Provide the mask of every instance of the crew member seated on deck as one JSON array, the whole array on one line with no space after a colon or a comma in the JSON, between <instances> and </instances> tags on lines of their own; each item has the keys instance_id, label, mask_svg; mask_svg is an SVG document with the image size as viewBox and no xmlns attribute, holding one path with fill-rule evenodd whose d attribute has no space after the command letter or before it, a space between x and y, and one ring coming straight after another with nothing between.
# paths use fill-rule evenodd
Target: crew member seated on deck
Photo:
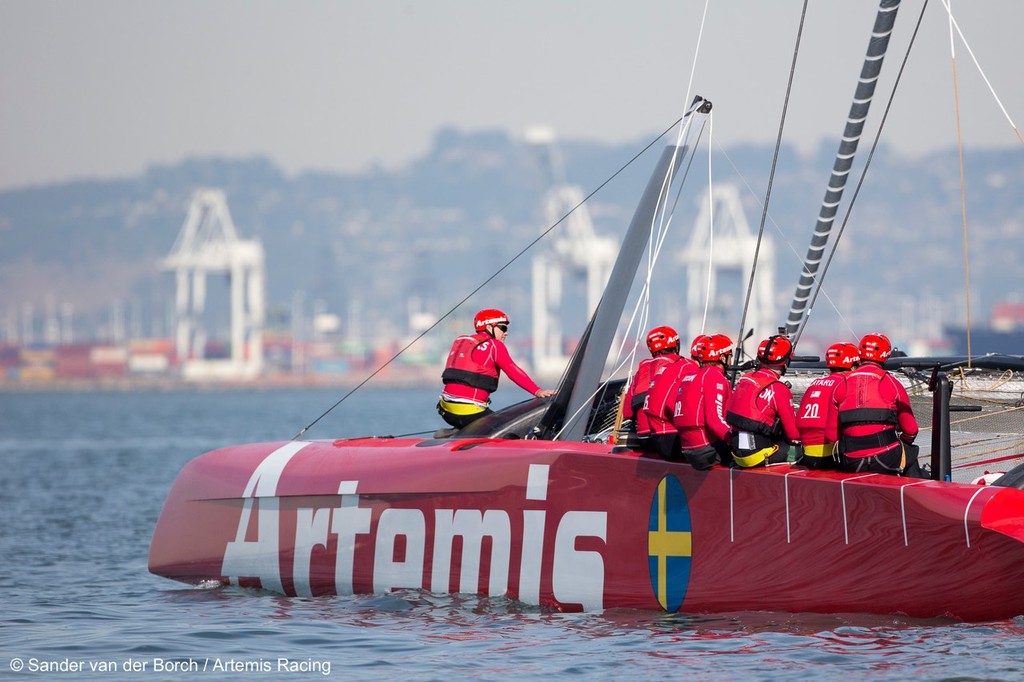
<instances>
[{"instance_id":1,"label":"crew member seated on deck","mask_svg":"<svg viewBox=\"0 0 1024 682\"><path fill-rule=\"evenodd\" d=\"M437 407L438 412L445 422L456 428L463 428L475 420L492 413L490 409L490 394L497 389L500 372L504 371L512 381L536 397L546 398L554 394L554 390L540 388L511 358L504 341L508 334L509 318L501 310L486 309L478 312L474 319L476 334L458 336L452 345L442 377L444 385Z\"/></svg>"},{"instance_id":2,"label":"crew member seated on deck","mask_svg":"<svg viewBox=\"0 0 1024 682\"><path fill-rule=\"evenodd\" d=\"M737 382L726 408L726 420L732 428L731 447L735 464L747 468L788 461L789 445L799 443L799 433L792 404L792 395L789 385L780 380L792 358L793 346L785 335L773 335L759 344L756 358L758 368L742 376Z\"/></svg>"},{"instance_id":3,"label":"crew member seated on deck","mask_svg":"<svg viewBox=\"0 0 1024 682\"><path fill-rule=\"evenodd\" d=\"M641 411L645 416L649 426L651 447L649 449L668 461L676 461L680 460L679 443L679 434L672 422L677 393L682 378L697 371L699 364L691 357L683 357L676 355L676 361L669 365L655 378Z\"/></svg>"},{"instance_id":4,"label":"crew member seated on deck","mask_svg":"<svg viewBox=\"0 0 1024 682\"><path fill-rule=\"evenodd\" d=\"M803 396L797 412L797 424L800 434L801 444L801 452L795 463L817 470L835 469L835 461L833 457L834 441L826 439L826 428L829 423L835 424L838 412L835 394L836 387L845 382L846 373L850 371L858 361L858 346L848 342L841 342L830 345L825 353L826 364L831 374L816 379L809 384Z\"/></svg>"},{"instance_id":5,"label":"crew member seated on deck","mask_svg":"<svg viewBox=\"0 0 1024 682\"><path fill-rule=\"evenodd\" d=\"M624 420L633 420L636 432L643 447L649 449L652 430L647 416L643 409L649 393L657 378L666 368L679 360L679 335L672 327L666 326L654 327L648 334L646 342L652 357L639 361L636 372L622 399L622 414Z\"/></svg>"},{"instance_id":6,"label":"crew member seated on deck","mask_svg":"<svg viewBox=\"0 0 1024 682\"><path fill-rule=\"evenodd\" d=\"M729 442L730 427L725 420L725 407L733 390L725 374L725 369L730 363L733 345L731 339L723 334L697 337L691 349L691 355L699 364L699 370L682 378L675 402L673 424L679 432L680 456L698 470L710 469L716 462L730 467L732 458Z\"/></svg>"},{"instance_id":7,"label":"crew member seated on deck","mask_svg":"<svg viewBox=\"0 0 1024 682\"><path fill-rule=\"evenodd\" d=\"M919 430L906 390L898 380L882 367L892 353L892 344L884 334L872 333L864 336L859 343L860 365L848 374L844 383L836 388L835 397L838 408L838 421L825 435L837 443L839 468L845 471L881 473L921 478L923 474L918 463L918 447L912 444Z\"/></svg>"}]
</instances>

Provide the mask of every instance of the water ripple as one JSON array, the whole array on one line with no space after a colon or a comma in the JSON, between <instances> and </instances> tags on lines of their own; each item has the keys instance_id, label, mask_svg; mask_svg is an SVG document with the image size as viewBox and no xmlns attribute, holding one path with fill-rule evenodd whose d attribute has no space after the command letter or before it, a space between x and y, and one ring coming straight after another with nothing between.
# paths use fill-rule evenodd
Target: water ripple
<instances>
[{"instance_id":1,"label":"water ripple","mask_svg":"<svg viewBox=\"0 0 1024 682\"><path fill-rule=\"evenodd\" d=\"M19 395L17 400L0 397L6 424L0 447L6 470L0 480L0 503L5 512L4 532L0 534L0 588L5 600L0 615L0 669L6 674L10 658L117 660L186 659L276 663L278 657L330 662L335 679L450 680L454 677L491 680L573 677L601 679L815 680L857 676L880 680L1022 679L1024 669L1024 619L980 624L854 614L788 614L757 612L713 614L661 614L615 609L601 614L563 614L505 599L406 591L374 596L287 598L258 591L218 585L191 588L150 575L147 570L148 545L163 499L180 466L199 452L243 439L287 438L334 400L328 392L293 392L285 408L279 395L207 394L155 395L143 394ZM62 429L39 434L36 420L42 413ZM239 679L239 673L205 674L203 680ZM106 680L141 679L126 673L103 675ZM393 408L395 394L385 394L379 405ZM166 675L163 679L193 679L187 675ZM412 397L433 404L424 393Z\"/></svg>"}]
</instances>

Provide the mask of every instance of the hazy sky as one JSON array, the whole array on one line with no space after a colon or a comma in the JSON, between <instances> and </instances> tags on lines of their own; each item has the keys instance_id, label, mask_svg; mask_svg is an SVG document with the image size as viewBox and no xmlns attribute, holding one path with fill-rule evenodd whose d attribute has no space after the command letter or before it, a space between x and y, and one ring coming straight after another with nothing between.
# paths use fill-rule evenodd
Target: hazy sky
<instances>
[{"instance_id":1,"label":"hazy sky","mask_svg":"<svg viewBox=\"0 0 1024 682\"><path fill-rule=\"evenodd\" d=\"M269 156L289 173L309 169L354 171L376 164L393 168L426 150L436 129L450 124L466 131L499 128L518 134L532 124L551 124L560 135L620 142L641 139L665 128L682 113L695 58L694 91L714 101L713 136L722 147L742 141L775 141L803 0L712 0L697 52L705 0L61 0L0 0L0 189L90 177L107 178L136 174L152 163L175 163L190 155ZM873 0L811 0L784 137L808 150L823 139L838 144L877 8ZM931 0L887 130L886 142L903 152L953 146L956 141L949 26L941 0ZM998 96L1016 125L1024 125L1024 0L953 0L953 13ZM961 117L966 146L1017 146L1021 145L958 38L956 45ZM903 0L883 75L883 86L895 76L924 0Z\"/></svg>"}]
</instances>

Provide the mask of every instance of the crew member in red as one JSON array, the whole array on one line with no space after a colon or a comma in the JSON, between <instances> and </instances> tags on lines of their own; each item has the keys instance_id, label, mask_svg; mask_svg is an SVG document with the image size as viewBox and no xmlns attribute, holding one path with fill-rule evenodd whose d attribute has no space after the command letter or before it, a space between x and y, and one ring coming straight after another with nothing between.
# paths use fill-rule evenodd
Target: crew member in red
<instances>
[{"instance_id":1,"label":"crew member in red","mask_svg":"<svg viewBox=\"0 0 1024 682\"><path fill-rule=\"evenodd\" d=\"M500 372L504 371L513 382L536 397L544 398L553 395L556 391L540 388L511 358L504 342L508 332L509 318L501 310L485 309L477 313L474 320L476 333L456 338L449 353L446 365L442 375L444 385L437 407L438 412L445 421L452 426L461 429L477 419L492 413L490 409L490 394L497 389Z\"/></svg>"},{"instance_id":2,"label":"crew member in red","mask_svg":"<svg viewBox=\"0 0 1024 682\"><path fill-rule=\"evenodd\" d=\"M680 381L684 377L698 370L698 364L694 359L677 356L676 361L668 366L655 378L641 411L645 415L650 431L650 441L654 451L666 460L675 461L679 459L679 434L672 422L675 403ZM706 337L700 335L695 341Z\"/></svg>"},{"instance_id":3,"label":"crew member in red","mask_svg":"<svg viewBox=\"0 0 1024 682\"><path fill-rule=\"evenodd\" d=\"M826 364L830 369L830 374L816 379L809 384L803 396L797 412L797 422L802 446L801 453L796 462L809 468L818 470L835 468L835 461L833 457L834 441L826 439L826 427L830 421L835 429L838 410L835 395L835 388L845 381L846 373L850 371L858 361L858 347L852 343L843 342L830 345L825 354Z\"/></svg>"},{"instance_id":4,"label":"crew member in red","mask_svg":"<svg viewBox=\"0 0 1024 682\"><path fill-rule=\"evenodd\" d=\"M642 409L656 379L666 368L679 360L679 335L672 327L660 326L654 328L648 333L646 341L651 357L641 361L623 398L623 419L633 419L636 432L643 444L653 434L646 412Z\"/></svg>"},{"instance_id":5,"label":"crew member in red","mask_svg":"<svg viewBox=\"0 0 1024 682\"><path fill-rule=\"evenodd\" d=\"M884 334L872 333L864 336L859 343L860 366L847 374L845 383L836 388L835 398L838 409L838 418L834 428L826 430L826 438L837 442L839 469L852 472L872 472L917 477L923 477L917 458L918 449L913 442L919 430L906 390L900 382L882 367L892 352L892 344Z\"/></svg>"},{"instance_id":6,"label":"crew member in red","mask_svg":"<svg viewBox=\"0 0 1024 682\"><path fill-rule=\"evenodd\" d=\"M695 468L699 470L709 469L717 462L729 467L733 461L729 442L729 426L725 419L725 408L732 391L731 385L725 375L725 369L730 362L733 345L729 337L721 333L697 338L691 349L691 355L699 364L699 370L682 378L674 408L673 424L679 432L681 456Z\"/></svg>"},{"instance_id":7,"label":"crew member in red","mask_svg":"<svg viewBox=\"0 0 1024 682\"><path fill-rule=\"evenodd\" d=\"M739 378L726 406L726 421L732 427L731 446L734 462L741 467L753 467L784 462L788 459L790 445L799 443L799 438L789 385L780 380L792 358L793 346L785 335L773 335L759 344L756 360L759 367Z\"/></svg>"}]
</instances>

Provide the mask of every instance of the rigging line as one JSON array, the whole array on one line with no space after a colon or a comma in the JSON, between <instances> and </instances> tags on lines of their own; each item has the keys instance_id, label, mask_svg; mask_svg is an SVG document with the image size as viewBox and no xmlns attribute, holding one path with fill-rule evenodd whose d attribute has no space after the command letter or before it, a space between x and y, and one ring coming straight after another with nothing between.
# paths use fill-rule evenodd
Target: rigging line
<instances>
[{"instance_id":1,"label":"rigging line","mask_svg":"<svg viewBox=\"0 0 1024 682\"><path fill-rule=\"evenodd\" d=\"M652 248L647 251L648 263L645 274L644 282L627 329L627 335L623 337L623 341L617 353L617 357L621 354L628 340L628 333L639 314L634 352L649 318L649 305L651 286L651 281L658 253ZM664 240L663 232L668 227L660 224L655 210L649 229L648 243L652 244ZM684 139L689 136L693 118L687 118L697 105L695 101L685 116L686 122L679 126L679 131L676 138L676 150L680 147ZM674 164L670 164L670 169L667 176L663 181L663 193L665 192L664 187L669 186L673 183Z\"/></svg>"},{"instance_id":2,"label":"rigging line","mask_svg":"<svg viewBox=\"0 0 1024 682\"><path fill-rule=\"evenodd\" d=\"M718 150L728 162L732 169L754 201L760 206L764 205L761 197L757 195L746 178L736 165L726 149L719 145ZM802 263L801 257L792 242L769 212L768 219L782 243L794 257L797 263ZM823 291L824 296L842 323L850 333L854 335L852 326L837 304L831 298L827 292Z\"/></svg>"},{"instance_id":3,"label":"rigging line","mask_svg":"<svg viewBox=\"0 0 1024 682\"><path fill-rule=\"evenodd\" d=\"M711 0L706 0L694 48L694 55L691 65L691 69L683 102L691 102L691 94L695 77L696 68L709 8ZM657 252L652 248L648 253L648 267L644 286L639 297L645 310L640 319L645 322L649 319L650 289L649 285L657 258ZM680 126L677 136L676 144L677 148L688 133L690 120L686 126ZM637 331L639 336L647 324L641 324ZM652 236L651 243L653 244L654 227L652 223ZM671 185L671 173L669 182Z\"/></svg>"},{"instance_id":4,"label":"rigging line","mask_svg":"<svg viewBox=\"0 0 1024 682\"><path fill-rule=\"evenodd\" d=\"M617 361L622 357L630 338L635 339L628 355L628 367L632 368L640 342L640 338L647 327L649 316L649 296L653 271L660 252L660 245L656 250L653 245L663 243L672 219L668 223L655 232L656 219L651 222L649 242L652 246L648 252L648 267L641 292L634 307L621 342L614 356ZM673 206L673 215L678 203L682 189L685 184L696 150L703 136L704 123L692 148L691 156L681 180ZM692 119L688 119L677 138L676 147L682 147L690 134L689 129ZM674 184L673 172L670 171L668 185ZM619 365L611 375L613 377L623 365ZM634 337L634 321L637 324ZM670 164L671 169L675 164ZM631 371L626 375L632 375Z\"/></svg>"},{"instance_id":5,"label":"rigging line","mask_svg":"<svg viewBox=\"0 0 1024 682\"><path fill-rule=\"evenodd\" d=\"M643 286L637 306L642 306L641 323L636 333L641 334L649 317L649 308L652 276L660 250L660 245L664 240L668 227L664 222L664 212L659 216L657 209L651 221L648 243L652 245L656 243L659 245L656 250L653 246L647 250L647 267ZM679 126L674 147L678 150L689 135L693 119L685 116L685 123ZM675 164L670 164L669 172L663 180L662 193L666 192L674 182ZM693 71L696 65L696 54L689 81L685 101L690 101L689 93L693 78ZM696 105L695 101L687 112L692 111ZM699 50L700 33L697 40ZM700 31L703 32L703 20Z\"/></svg>"},{"instance_id":6,"label":"rigging line","mask_svg":"<svg viewBox=\"0 0 1024 682\"><path fill-rule=\"evenodd\" d=\"M704 307L700 329L701 334L705 333L710 302L714 268L713 254L714 250L714 203L712 166L711 141L713 134L713 121L710 121L709 132L708 159L708 213L709 217L708 232L708 273L706 285ZM710 120L713 113L707 116Z\"/></svg>"},{"instance_id":7,"label":"rigging line","mask_svg":"<svg viewBox=\"0 0 1024 682\"><path fill-rule=\"evenodd\" d=\"M597 388L588 396L588 400L583 402L575 412L567 417L562 427L555 435L554 440L558 440L565 429L577 419L585 410L589 411L595 397L604 390L608 382L605 381L598 384ZM613 376L625 367L625 359L611 371Z\"/></svg>"},{"instance_id":8,"label":"rigging line","mask_svg":"<svg viewBox=\"0 0 1024 682\"><path fill-rule=\"evenodd\" d=\"M639 323L636 329L637 338L634 348L639 345L640 337L646 328L649 317L649 298L654 267L659 257L681 195L682 189L687 179L695 155L695 151L703 136L704 124L702 124L691 152L690 158L681 179L672 210L668 211L669 219L665 222L665 211L661 210L661 220L652 221L650 242L652 246L648 252L648 267L641 292L632 314L627 328L627 332L619 349L616 353L616 358L620 357L627 342L629 330L633 329L633 323L639 315ZM677 137L676 147L682 147L685 140L690 134L688 129L693 119L689 119L686 124L687 132ZM675 181L671 173L666 184L670 187ZM656 232L654 224L659 224Z\"/></svg>"},{"instance_id":9,"label":"rigging line","mask_svg":"<svg viewBox=\"0 0 1024 682\"><path fill-rule=\"evenodd\" d=\"M462 305L508 268L569 217L572 213L600 191L653 146L683 120L685 113L658 135L556 222L539 235L432 324L395 353L395 354L349 391L330 407L296 434L291 440L297 440L312 427L401 356L405 352L444 321Z\"/></svg>"},{"instance_id":10,"label":"rigging line","mask_svg":"<svg viewBox=\"0 0 1024 682\"><path fill-rule=\"evenodd\" d=\"M753 287L759 253L763 236L777 163L792 89L808 4L808 0L804 0L802 7L787 86L771 168L767 187L749 279L736 343L738 349L741 349L748 310Z\"/></svg>"},{"instance_id":11,"label":"rigging line","mask_svg":"<svg viewBox=\"0 0 1024 682\"><path fill-rule=\"evenodd\" d=\"M732 169L739 178L746 190L759 207L763 207L764 204L760 196L756 194L750 184L729 155L727 150L718 144L718 150L728 162ZM768 212L768 219L775 230L782 243L787 246L798 263L802 262L801 256L797 251L791 240L789 239L775 219Z\"/></svg>"},{"instance_id":12,"label":"rigging line","mask_svg":"<svg viewBox=\"0 0 1024 682\"><path fill-rule=\"evenodd\" d=\"M649 304L645 306L645 300L642 294L633 309L623 339L615 353L616 360L621 358L632 332L634 322L638 322L636 329L636 337L629 355L629 361L628 366L631 368L635 359L641 336L649 319ZM672 220L670 216L668 223L654 233L652 221L651 244L659 243L658 249L651 247L649 255L651 263L644 282L642 291L649 293L653 268L660 254L660 244L664 241ZM703 126L699 133L686 169L682 177L670 215L674 215L684 185L697 148L703 135ZM682 144L678 141L677 146Z\"/></svg>"},{"instance_id":13,"label":"rigging line","mask_svg":"<svg viewBox=\"0 0 1024 682\"><path fill-rule=\"evenodd\" d=\"M978 71L1003 114L1023 145L1024 143L1024 137L1021 132L1012 119L995 91L988 78L981 67L979 62L954 17L951 10L951 6L949 0L941 0L948 14L951 25L956 31L972 59Z\"/></svg>"},{"instance_id":14,"label":"rigging line","mask_svg":"<svg viewBox=\"0 0 1024 682\"><path fill-rule=\"evenodd\" d=\"M657 210L652 225L651 235L657 237L650 240L651 247L649 251L649 266L645 278L645 285L649 292L654 267L660 255L661 249L667 236L678 199L678 194L675 202L673 203L672 210L668 209L667 204L660 205ZM684 146L691 133L692 118L689 118L684 126L680 126L675 145L676 153ZM663 182L661 196L666 196L676 180L675 175L675 165L672 164ZM691 149L690 160L680 182L680 191L688 175L693 157L693 149ZM703 134L704 127L702 123L694 149L698 145ZM658 223L658 231L654 232L654 223Z\"/></svg>"},{"instance_id":15,"label":"rigging line","mask_svg":"<svg viewBox=\"0 0 1024 682\"><path fill-rule=\"evenodd\" d=\"M694 55L689 79L683 102L691 102L691 94L696 68L698 58L709 7L711 0L706 0L697 38L694 49ZM681 126L677 136L676 143L678 147L686 134L686 130Z\"/></svg>"},{"instance_id":16,"label":"rigging line","mask_svg":"<svg viewBox=\"0 0 1024 682\"><path fill-rule=\"evenodd\" d=\"M718 150L724 157L751 197L758 205L763 207L763 200L755 192L746 178L736 165L726 149L718 145ZM782 244L787 247L798 263L802 263L801 257L791 241L774 218L768 212L768 218ZM834 311L851 335L855 335L852 326L837 304L833 301L827 292L821 291Z\"/></svg>"},{"instance_id":17,"label":"rigging line","mask_svg":"<svg viewBox=\"0 0 1024 682\"><path fill-rule=\"evenodd\" d=\"M663 245L668 233L668 230L674 217L683 188L690 172L697 148L703 135L703 125L692 148L691 153L677 190L675 199L670 210L666 206L662 212L662 219L663 223L657 244L657 250L655 256L655 261L659 257ZM664 222L666 213L668 216L667 222ZM714 114L709 113L708 119ZM670 182L674 182L673 178Z\"/></svg>"},{"instance_id":18,"label":"rigging line","mask_svg":"<svg viewBox=\"0 0 1024 682\"><path fill-rule=\"evenodd\" d=\"M604 389L608 381L596 381L596 387L572 414L565 416L562 426L555 434L553 440L560 440L563 433L572 426L588 407L593 403L593 399ZM689 158L686 168L681 177L675 199L672 205L672 211L668 212L670 216L669 223L677 205L694 159L703 131L703 125L698 133L697 141L691 146L686 147L689 151ZM668 173L663 181L658 197L664 197L675 181L674 172L671 170L675 164L670 164ZM676 151L684 147L683 143L691 135L690 126L693 119L689 119L681 128L686 131L677 138ZM652 226L659 221L656 214L661 213L662 223L668 208L660 206L655 209L655 215L652 219ZM622 361L612 372L613 377L624 365ZM685 117L694 111L701 100L696 101ZM620 356L625 343L625 339L616 354L616 361ZM633 314L634 319L641 304L639 300ZM669 227L665 224L662 232ZM662 233L662 241L665 239Z\"/></svg>"},{"instance_id":19,"label":"rigging line","mask_svg":"<svg viewBox=\"0 0 1024 682\"><path fill-rule=\"evenodd\" d=\"M785 328L786 333L791 334L799 329L814 283L814 277L820 267L826 247L831 239L835 221L863 133L879 79L901 0L880 0L871 33L867 51L857 80L857 84L828 182L792 301Z\"/></svg>"},{"instance_id":20,"label":"rigging line","mask_svg":"<svg viewBox=\"0 0 1024 682\"><path fill-rule=\"evenodd\" d=\"M897 91L921 26L929 0L925 0L899 69L893 83L892 88L873 141L850 201L846 208L843 220L839 228L826 260L819 273L814 273L813 280L815 286L813 294L810 299L806 312L797 330L795 341L799 341L805 328L818 295L822 290L825 276L835 255L848 223L877 148Z\"/></svg>"},{"instance_id":21,"label":"rigging line","mask_svg":"<svg viewBox=\"0 0 1024 682\"><path fill-rule=\"evenodd\" d=\"M689 158L685 169L682 174L671 209L666 206L661 209L661 220L662 224L656 241L652 240L653 263L656 263L658 259L672 223L686 182L694 160L696 156L696 150L699 146L704 133L704 123L697 134L697 138L691 149ZM644 285L645 289L650 289L653 268L648 272ZM680 137L676 145L681 148L685 141ZM675 178L669 178L669 187L675 182ZM714 113L708 113L709 119Z\"/></svg>"},{"instance_id":22,"label":"rigging line","mask_svg":"<svg viewBox=\"0 0 1024 682\"><path fill-rule=\"evenodd\" d=\"M967 368L971 369L972 361L971 334L971 310L970 277L968 242L968 226L967 219L963 145L960 110L958 79L953 30L954 21L949 4L944 0L949 19L949 33L954 105L956 128L959 172L963 249L965 288L966 341L967 359Z\"/></svg>"}]
</instances>

